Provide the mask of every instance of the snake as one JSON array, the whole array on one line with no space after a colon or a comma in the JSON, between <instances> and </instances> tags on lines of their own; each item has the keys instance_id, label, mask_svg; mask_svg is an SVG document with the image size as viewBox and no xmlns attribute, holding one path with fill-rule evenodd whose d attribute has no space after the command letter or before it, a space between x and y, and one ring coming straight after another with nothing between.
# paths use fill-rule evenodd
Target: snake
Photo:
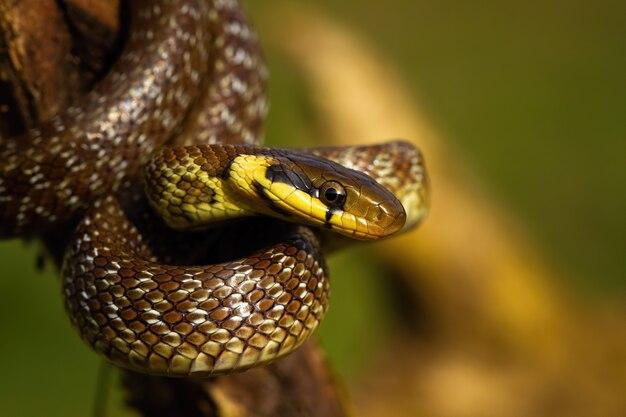
<instances>
[{"instance_id":1,"label":"snake","mask_svg":"<svg viewBox=\"0 0 626 417\"><path fill-rule=\"evenodd\" d=\"M17 137L0 139L0 238L41 234L58 226L76 225L65 253L62 268L62 291L68 316L84 341L116 366L144 373L178 377L203 377L237 372L267 363L293 351L315 331L328 309L330 289L325 255L334 241L349 240L375 241L419 225L428 211L428 180L421 152L411 143L398 140L378 145L300 149L278 149L262 147L263 123L268 108L265 92L267 73L257 36L236 0L132 0L124 9L130 28L123 50L110 70L79 103Z\"/></svg>"}]
</instances>

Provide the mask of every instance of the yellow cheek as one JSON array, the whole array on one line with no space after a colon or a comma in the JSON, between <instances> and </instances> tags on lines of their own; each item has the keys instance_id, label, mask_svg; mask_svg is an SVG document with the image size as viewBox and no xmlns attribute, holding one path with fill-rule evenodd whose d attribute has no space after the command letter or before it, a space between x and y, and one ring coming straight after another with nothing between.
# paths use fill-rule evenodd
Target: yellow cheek
<instances>
[{"instance_id":1,"label":"yellow cheek","mask_svg":"<svg viewBox=\"0 0 626 417\"><path fill-rule=\"evenodd\" d=\"M359 220L352 214L347 212L335 213L331 218L330 223L336 231L342 231L344 234L351 235L355 234L359 228Z\"/></svg>"},{"instance_id":2,"label":"yellow cheek","mask_svg":"<svg viewBox=\"0 0 626 417\"><path fill-rule=\"evenodd\" d=\"M365 240L371 239L380 234L380 231L377 231L375 225L369 224L365 218L361 218L347 212L334 213L330 220L330 223L335 231L348 236Z\"/></svg>"},{"instance_id":3,"label":"yellow cheek","mask_svg":"<svg viewBox=\"0 0 626 417\"><path fill-rule=\"evenodd\" d=\"M337 221L334 217L330 220L332 224L338 223L338 227L340 227L345 230L350 230L352 231L356 229L357 222L356 217L352 214L344 212L339 216L337 216Z\"/></svg>"},{"instance_id":4,"label":"yellow cheek","mask_svg":"<svg viewBox=\"0 0 626 417\"><path fill-rule=\"evenodd\" d=\"M264 187L270 186L271 184L265 177L265 173L271 162L269 158L258 156L246 155L242 155L237 157L232 161L230 169L230 179L239 189L253 195L257 193L253 185L255 181Z\"/></svg>"},{"instance_id":5,"label":"yellow cheek","mask_svg":"<svg viewBox=\"0 0 626 417\"><path fill-rule=\"evenodd\" d=\"M311 197L307 194L300 191L295 191L286 196L283 201L284 201L285 206L298 211L308 216L312 216L312 202Z\"/></svg>"},{"instance_id":6,"label":"yellow cheek","mask_svg":"<svg viewBox=\"0 0 626 417\"><path fill-rule=\"evenodd\" d=\"M326 219L327 207L317 199L312 199L311 215L319 219L320 223L324 223L326 222L325 217Z\"/></svg>"},{"instance_id":7,"label":"yellow cheek","mask_svg":"<svg viewBox=\"0 0 626 417\"><path fill-rule=\"evenodd\" d=\"M310 223L319 225L325 223L326 210L326 206L318 200L312 197L307 193L303 191L295 189L289 185L281 183L272 183L269 190L273 200L282 208L291 211L296 212L303 216Z\"/></svg>"}]
</instances>

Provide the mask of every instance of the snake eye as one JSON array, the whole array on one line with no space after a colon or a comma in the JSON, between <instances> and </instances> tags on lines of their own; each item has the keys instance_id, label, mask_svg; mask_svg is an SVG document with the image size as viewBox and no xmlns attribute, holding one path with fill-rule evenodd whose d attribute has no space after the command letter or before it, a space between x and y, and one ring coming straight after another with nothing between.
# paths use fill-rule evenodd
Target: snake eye
<instances>
[{"instance_id":1,"label":"snake eye","mask_svg":"<svg viewBox=\"0 0 626 417\"><path fill-rule=\"evenodd\" d=\"M320 188L320 198L327 206L335 208L341 208L345 202L346 198L346 193L344 187L339 183L335 181L325 181Z\"/></svg>"}]
</instances>

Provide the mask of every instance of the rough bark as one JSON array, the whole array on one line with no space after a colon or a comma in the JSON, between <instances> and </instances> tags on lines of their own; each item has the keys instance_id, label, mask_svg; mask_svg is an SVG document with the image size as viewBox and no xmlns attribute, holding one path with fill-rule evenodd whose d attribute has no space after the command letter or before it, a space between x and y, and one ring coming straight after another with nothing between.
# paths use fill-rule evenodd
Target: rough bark
<instances>
[{"instance_id":1,"label":"rough bark","mask_svg":"<svg viewBox=\"0 0 626 417\"><path fill-rule=\"evenodd\" d=\"M321 351L313 342L309 342L292 354L268 366L255 368L243 373L206 380L176 379L157 377L148 377L140 374L128 373L123 377L130 394L130 404L142 412L144 416L181 417L185 416L260 417L287 416L300 416L323 417L344 415L341 397Z\"/></svg>"},{"instance_id":2,"label":"rough bark","mask_svg":"<svg viewBox=\"0 0 626 417\"><path fill-rule=\"evenodd\" d=\"M0 41L0 76L2 80L0 94L2 121L1 130L4 135L13 135L25 126L31 126L38 120L48 119L76 97L79 92L75 89L67 89L66 86L73 85L79 77L70 53L70 36L65 24L62 12L58 8L54 0L0 0L0 30L2 34Z\"/></svg>"}]
</instances>

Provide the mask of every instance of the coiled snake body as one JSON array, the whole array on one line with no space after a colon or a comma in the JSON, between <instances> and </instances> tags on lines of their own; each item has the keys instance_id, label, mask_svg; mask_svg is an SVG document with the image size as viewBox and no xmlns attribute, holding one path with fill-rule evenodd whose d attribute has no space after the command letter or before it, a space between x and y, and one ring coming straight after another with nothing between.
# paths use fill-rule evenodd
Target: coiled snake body
<instances>
[{"instance_id":1,"label":"coiled snake body","mask_svg":"<svg viewBox=\"0 0 626 417\"><path fill-rule=\"evenodd\" d=\"M112 70L80 104L21 137L0 141L0 237L36 233L78 215L82 217L66 254L63 269L63 291L69 316L85 341L117 365L147 373L177 376L200 376L232 372L270 361L295 349L314 331L327 310L329 286L320 242L329 232L363 240L377 239L418 224L426 212L426 178L420 154L410 143L396 142L376 146L301 150L276 150L258 147L262 121L266 111L264 90L265 70L254 34L235 0L129 1L131 32L125 48ZM196 230L220 221L259 215L280 218L231 221L218 229Z\"/></svg>"}]
</instances>

